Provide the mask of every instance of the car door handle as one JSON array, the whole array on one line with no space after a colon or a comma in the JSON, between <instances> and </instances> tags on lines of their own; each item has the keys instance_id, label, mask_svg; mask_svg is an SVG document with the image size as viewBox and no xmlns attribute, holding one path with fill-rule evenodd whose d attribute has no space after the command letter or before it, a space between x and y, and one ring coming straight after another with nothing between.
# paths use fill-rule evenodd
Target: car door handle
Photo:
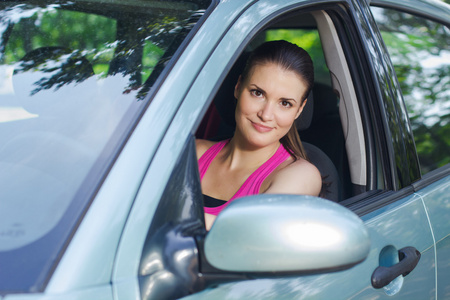
<instances>
[{"instance_id":1,"label":"car door handle","mask_svg":"<svg viewBox=\"0 0 450 300\"><path fill-rule=\"evenodd\" d=\"M372 286L377 289L383 288L396 278L401 275L406 276L415 268L419 261L421 256L420 252L416 248L412 247L406 247L398 250L399 256L399 263L396 264L390 267L386 267L382 266L377 267L373 273L371 278Z\"/></svg>"}]
</instances>

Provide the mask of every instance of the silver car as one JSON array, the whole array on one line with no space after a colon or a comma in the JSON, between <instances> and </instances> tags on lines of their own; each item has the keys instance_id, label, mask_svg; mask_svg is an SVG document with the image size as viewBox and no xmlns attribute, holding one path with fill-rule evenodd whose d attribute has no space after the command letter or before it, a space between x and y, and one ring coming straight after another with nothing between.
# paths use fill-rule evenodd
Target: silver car
<instances>
[{"instance_id":1,"label":"silver car","mask_svg":"<svg viewBox=\"0 0 450 300\"><path fill-rule=\"evenodd\" d=\"M146 0L54 0L0 1L0 300L111 299L433 299L450 299L450 7L445 2L418 0L345 0L333 1L285 0L160 1ZM202 200L194 138L221 139L230 136L234 130L232 90L249 51L267 40L287 40L302 46L311 54L315 65L316 82L298 129L312 163L318 167L328 187L322 198L297 195L259 195L237 199L220 214L210 232L205 230Z\"/></svg>"}]
</instances>

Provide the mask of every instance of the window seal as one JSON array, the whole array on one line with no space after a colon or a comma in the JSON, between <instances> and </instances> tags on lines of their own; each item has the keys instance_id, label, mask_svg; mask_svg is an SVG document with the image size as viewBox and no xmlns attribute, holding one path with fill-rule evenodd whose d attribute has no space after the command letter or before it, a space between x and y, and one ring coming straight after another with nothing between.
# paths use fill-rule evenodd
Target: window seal
<instances>
[{"instance_id":1,"label":"window seal","mask_svg":"<svg viewBox=\"0 0 450 300\"><path fill-rule=\"evenodd\" d=\"M450 164L441 167L437 169L431 171L422 176L422 178L412 184L413 187L416 192L418 192L422 189L425 188L431 184L436 182L446 177L450 176Z\"/></svg>"}]
</instances>

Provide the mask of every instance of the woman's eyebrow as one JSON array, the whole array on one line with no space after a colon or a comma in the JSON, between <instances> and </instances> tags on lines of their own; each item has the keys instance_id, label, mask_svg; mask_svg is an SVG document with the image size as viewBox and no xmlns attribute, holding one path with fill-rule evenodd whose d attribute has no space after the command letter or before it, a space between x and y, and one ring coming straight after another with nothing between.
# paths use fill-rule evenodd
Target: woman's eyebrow
<instances>
[{"instance_id":1,"label":"woman's eyebrow","mask_svg":"<svg viewBox=\"0 0 450 300\"><path fill-rule=\"evenodd\" d=\"M294 98L280 98L280 100L286 101L290 101L289 100L296 102L294 103L297 103L297 100Z\"/></svg>"},{"instance_id":2,"label":"woman's eyebrow","mask_svg":"<svg viewBox=\"0 0 450 300\"><path fill-rule=\"evenodd\" d=\"M252 83L252 84L249 85L252 86L255 88L256 88L262 92L265 93L265 90L260 87L257 85Z\"/></svg>"},{"instance_id":3,"label":"woman's eyebrow","mask_svg":"<svg viewBox=\"0 0 450 300\"><path fill-rule=\"evenodd\" d=\"M261 91L262 93L266 94L266 91L257 85L258 84L251 83L250 86L252 86L257 89ZM288 101L290 100L295 102L295 103L299 102L294 98L285 97L281 97L280 100L284 101Z\"/></svg>"}]
</instances>

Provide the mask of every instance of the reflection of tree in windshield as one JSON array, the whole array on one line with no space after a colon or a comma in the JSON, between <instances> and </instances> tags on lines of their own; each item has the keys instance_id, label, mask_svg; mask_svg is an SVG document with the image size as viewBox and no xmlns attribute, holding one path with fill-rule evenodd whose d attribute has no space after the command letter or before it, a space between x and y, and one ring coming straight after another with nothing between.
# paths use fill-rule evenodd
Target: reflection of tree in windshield
<instances>
[{"instance_id":1,"label":"reflection of tree in windshield","mask_svg":"<svg viewBox=\"0 0 450 300\"><path fill-rule=\"evenodd\" d=\"M109 74L113 75L119 73L130 76L130 81L129 85L124 92L140 89L137 95L138 100L142 100L146 95L178 47L192 27L204 13L204 11L196 11L189 18L184 20L174 17L162 16L153 20L139 20L122 22L119 20L117 35L118 42L114 57L110 65Z\"/></svg>"},{"instance_id":2,"label":"reflection of tree in windshield","mask_svg":"<svg viewBox=\"0 0 450 300\"><path fill-rule=\"evenodd\" d=\"M161 49L166 49L173 39L170 35L174 33L173 30L177 26L178 22L173 18L166 18L159 22L144 22L139 19L134 20L118 21L117 34L117 45L113 59L110 64L108 74L115 75L119 73L125 76L129 76L129 85L124 91L135 90L141 87L143 79L142 74L148 69L153 70L160 61L161 55L165 52ZM153 45L160 53L156 54L156 61L148 65L144 65L145 62L143 58L145 46L149 44Z\"/></svg>"},{"instance_id":3,"label":"reflection of tree in windshield","mask_svg":"<svg viewBox=\"0 0 450 300\"><path fill-rule=\"evenodd\" d=\"M34 83L35 89L30 92L32 96L41 90L50 89L53 87L57 90L64 85L72 83L79 83L85 80L94 74L93 68L87 59L80 55L76 52L72 52L68 49L57 47L40 47L26 54L22 59L15 71L15 74L32 71L33 72L42 72L43 76L41 79Z\"/></svg>"},{"instance_id":4,"label":"reflection of tree in windshield","mask_svg":"<svg viewBox=\"0 0 450 300\"><path fill-rule=\"evenodd\" d=\"M118 75L128 79L128 83L123 88L123 94L135 92L138 101L143 99L192 27L204 13L204 10L173 11L156 8L144 13L139 11L122 15L118 14L114 5L110 7L111 11L102 9L101 14L85 13L76 4L67 3L63 5L51 5L38 8L32 5L14 6L0 29L3 33L1 48L6 50L0 58L2 64L16 64L15 74L33 71L42 71L43 77L35 83L31 95L43 90L58 89L65 84L82 82L94 74L104 77Z\"/></svg>"}]
</instances>

